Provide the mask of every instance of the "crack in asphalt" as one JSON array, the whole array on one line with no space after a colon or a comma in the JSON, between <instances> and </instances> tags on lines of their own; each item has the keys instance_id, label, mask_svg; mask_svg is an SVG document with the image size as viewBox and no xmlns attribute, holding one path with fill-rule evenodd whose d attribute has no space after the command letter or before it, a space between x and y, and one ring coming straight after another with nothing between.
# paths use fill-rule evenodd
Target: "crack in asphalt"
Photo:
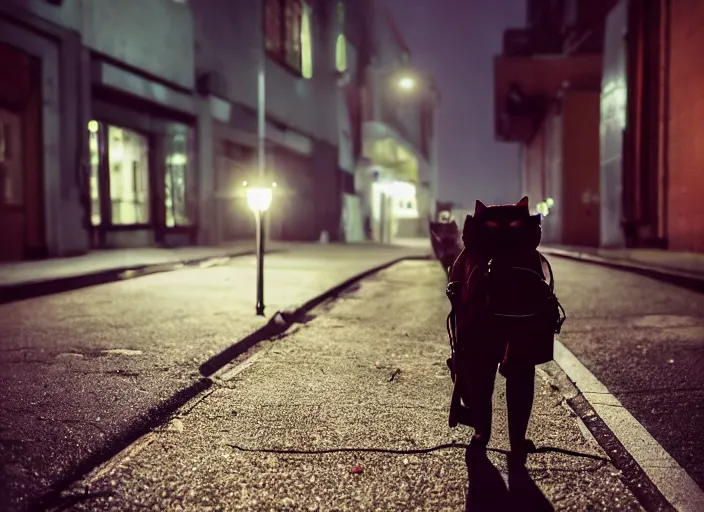
<instances>
[{"instance_id":1,"label":"crack in asphalt","mask_svg":"<svg viewBox=\"0 0 704 512\"><path fill-rule=\"evenodd\" d=\"M87 425L93 427L107 437L108 433L100 425L93 421L68 418L69 419L61 418L50 418L41 414L38 414L35 410L16 408L11 408L0 406L0 410L7 413L14 414L23 414L31 416L34 420L45 421L61 424L70 424ZM28 439L26 442L30 442Z\"/></svg>"},{"instance_id":2,"label":"crack in asphalt","mask_svg":"<svg viewBox=\"0 0 704 512\"><path fill-rule=\"evenodd\" d=\"M55 421L62 424L66 424L70 425L72 424L85 425L91 426L100 432L107 437L108 435L107 431L103 429L100 425L95 422L75 419L58 419L53 421Z\"/></svg>"},{"instance_id":3,"label":"crack in asphalt","mask_svg":"<svg viewBox=\"0 0 704 512\"><path fill-rule=\"evenodd\" d=\"M47 366L52 366L60 364L60 363L56 361L37 360L33 360L21 359L23 360L0 361L0 365L5 366L13 365L18 364L39 364Z\"/></svg>"}]
</instances>

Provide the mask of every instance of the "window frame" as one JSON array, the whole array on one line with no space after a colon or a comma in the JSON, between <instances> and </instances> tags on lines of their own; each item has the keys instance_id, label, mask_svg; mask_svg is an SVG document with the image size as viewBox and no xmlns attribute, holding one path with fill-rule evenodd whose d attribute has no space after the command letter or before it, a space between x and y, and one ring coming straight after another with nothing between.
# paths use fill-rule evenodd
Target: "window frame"
<instances>
[{"instance_id":1,"label":"window frame","mask_svg":"<svg viewBox=\"0 0 704 512\"><path fill-rule=\"evenodd\" d=\"M150 228L156 226L156 220L154 216L154 181L153 183L154 165L153 134L134 128L114 123L106 122L99 124L106 129L103 130L104 158L103 164L105 169L103 171L106 184L106 194L104 197L106 205L107 221L107 226L111 229L141 229L146 227ZM131 132L136 135L142 138L146 143L147 154L146 155L146 186L145 203L147 214L147 218L145 222L137 222L127 223L115 222L113 214L112 179L112 170L110 167L110 153L111 141L109 136L110 128ZM100 137L98 140L100 149Z\"/></svg>"},{"instance_id":2,"label":"window frame","mask_svg":"<svg viewBox=\"0 0 704 512\"><path fill-rule=\"evenodd\" d=\"M264 0L263 5L263 43L265 54L279 65L298 77L304 77L304 50L302 42L303 17L306 9L313 10L306 0ZM276 5L278 9L278 17L277 21L278 29L277 40L274 44L275 48L270 47L269 15L268 10L271 5ZM293 65L289 58L288 45L297 45L297 65ZM292 6L296 17L293 23L289 25L286 21L287 16L286 11L288 6ZM298 28L297 33L291 28L297 24ZM297 35L296 41L292 36Z\"/></svg>"},{"instance_id":3,"label":"window frame","mask_svg":"<svg viewBox=\"0 0 704 512\"><path fill-rule=\"evenodd\" d=\"M94 211L89 179L87 187L88 202L87 206L88 228L92 231L124 231L146 229L153 229L157 235L160 231L175 232L192 230L198 225L199 215L197 204L196 149L196 135L194 126L182 123L172 123L179 127L174 132L168 128L152 131L100 116L90 121L96 123L97 131L95 131L97 159L95 167L97 182L97 207ZM148 189L147 195L148 219L146 223L121 224L115 222L112 215L111 176L109 165L110 142L108 135L110 127L127 130L143 137L147 140L147 157L148 167L147 171ZM168 169L166 160L168 143L167 138L181 130L185 138L186 160L184 178L185 182L184 197L187 219L186 223L176 222L172 227L167 224L166 186ZM93 174L92 161L88 161L88 176ZM99 217L97 223L93 222L93 212ZM92 134L87 130L89 139Z\"/></svg>"},{"instance_id":4,"label":"window frame","mask_svg":"<svg viewBox=\"0 0 704 512\"><path fill-rule=\"evenodd\" d=\"M163 182L161 186L163 193L163 200L158 207L163 209L163 223L166 230L176 231L195 227L198 223L198 210L195 204L197 196L197 178L194 166L196 165L195 130L192 126L175 123L162 133L163 149L162 159L163 163ZM167 160L177 153L170 150L170 139L181 134L184 138L183 143L185 162L182 166L184 183L183 190L183 205L185 209L185 222L176 221L176 204L172 203L171 208L174 224L169 226L169 208L167 204L168 188L167 184L170 176L175 176L173 164Z\"/></svg>"}]
</instances>

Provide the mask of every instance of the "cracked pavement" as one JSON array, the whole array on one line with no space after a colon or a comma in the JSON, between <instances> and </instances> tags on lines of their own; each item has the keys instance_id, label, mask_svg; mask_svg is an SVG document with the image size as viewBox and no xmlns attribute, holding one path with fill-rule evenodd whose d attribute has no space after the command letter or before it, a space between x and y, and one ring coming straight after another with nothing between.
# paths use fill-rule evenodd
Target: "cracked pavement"
<instances>
[{"instance_id":1,"label":"cracked pavement","mask_svg":"<svg viewBox=\"0 0 704 512\"><path fill-rule=\"evenodd\" d=\"M499 510L511 502L520 510L642 510L607 457L565 401L565 385L549 376L559 372L552 363L538 371L534 414L528 434L538 446L581 453L584 457L553 450L528 456L527 471L508 470L504 453L489 451L487 460L477 456L465 459L465 449L449 447L425 453L388 453L366 449L415 450L468 441L471 430L463 427L450 431L446 423L451 384L445 364L448 348L444 321L449 307L444 296L443 274L436 262L404 262L361 282L359 288L315 310L308 322L279 340L264 343L246 355L246 363L220 375L213 388L176 411L167 422L76 483L63 495L62 508L76 511L129 510L463 510L467 504L490 504L482 509ZM495 421L491 449L508 450L503 379L498 376L495 397ZM324 450L353 449L328 453L280 453L284 450ZM468 471L472 476L467 496Z\"/></svg>"},{"instance_id":2,"label":"cracked pavement","mask_svg":"<svg viewBox=\"0 0 704 512\"><path fill-rule=\"evenodd\" d=\"M148 276L0 306L0 502L4 511L23 510L45 493L91 468L175 409L207 388L198 371L199 365L265 324L266 320L255 316L255 260L252 256L234 259L229 265L209 268L192 268ZM323 246L309 245L286 253L266 255L265 283L267 314L302 303L358 273L401 256L423 252L399 247Z\"/></svg>"}]
</instances>

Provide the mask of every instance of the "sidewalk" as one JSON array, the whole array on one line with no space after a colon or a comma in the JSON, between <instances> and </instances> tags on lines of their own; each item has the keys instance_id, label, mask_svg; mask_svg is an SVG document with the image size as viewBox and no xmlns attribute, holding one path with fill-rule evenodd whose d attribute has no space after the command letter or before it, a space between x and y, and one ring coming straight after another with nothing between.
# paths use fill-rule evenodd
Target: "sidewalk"
<instances>
[{"instance_id":1,"label":"sidewalk","mask_svg":"<svg viewBox=\"0 0 704 512\"><path fill-rule=\"evenodd\" d=\"M539 248L544 254L564 257L639 273L647 276L666 281L697 290L704 290L704 254L670 251L659 249L609 249L590 247L558 245L543 245Z\"/></svg>"},{"instance_id":2,"label":"sidewalk","mask_svg":"<svg viewBox=\"0 0 704 512\"><path fill-rule=\"evenodd\" d=\"M171 248L142 248L93 251L84 255L73 257L0 264L0 304L17 300L56 293L145 275L152 273L168 271L191 265L216 264L221 260L255 254L255 246L253 241L241 241L222 246L206 246ZM270 253L295 250L300 247L307 251L313 247L325 247L315 243L289 243L273 241L268 243L265 252ZM423 240L404 240L386 247L420 251L424 250ZM331 247L338 246L352 248L363 246L371 248L384 246L372 243L358 244L326 244ZM429 241L426 245L429 250Z\"/></svg>"},{"instance_id":3,"label":"sidewalk","mask_svg":"<svg viewBox=\"0 0 704 512\"><path fill-rule=\"evenodd\" d=\"M211 258L230 257L253 253L255 249L254 241L241 241L222 246L208 246L169 248L146 248L103 250L93 251L81 256L0 264L0 286L19 285L109 271L122 271L156 265L175 264L186 264ZM274 242L267 249L280 250L289 246L285 244Z\"/></svg>"}]
</instances>

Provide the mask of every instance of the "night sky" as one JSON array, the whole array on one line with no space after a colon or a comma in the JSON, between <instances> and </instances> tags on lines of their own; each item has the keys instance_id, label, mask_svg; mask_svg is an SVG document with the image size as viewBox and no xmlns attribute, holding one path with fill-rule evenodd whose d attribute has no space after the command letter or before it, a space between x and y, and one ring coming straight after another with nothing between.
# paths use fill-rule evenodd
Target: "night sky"
<instances>
[{"instance_id":1,"label":"night sky","mask_svg":"<svg viewBox=\"0 0 704 512\"><path fill-rule=\"evenodd\" d=\"M493 56L501 52L502 31L509 27L525 26L525 0L382 0L391 10L411 51L413 63L436 77L442 98L439 116L439 199L452 201L470 208L478 197L488 204L515 202L520 198L520 182L518 164L518 145L495 142L493 123Z\"/></svg>"}]
</instances>

